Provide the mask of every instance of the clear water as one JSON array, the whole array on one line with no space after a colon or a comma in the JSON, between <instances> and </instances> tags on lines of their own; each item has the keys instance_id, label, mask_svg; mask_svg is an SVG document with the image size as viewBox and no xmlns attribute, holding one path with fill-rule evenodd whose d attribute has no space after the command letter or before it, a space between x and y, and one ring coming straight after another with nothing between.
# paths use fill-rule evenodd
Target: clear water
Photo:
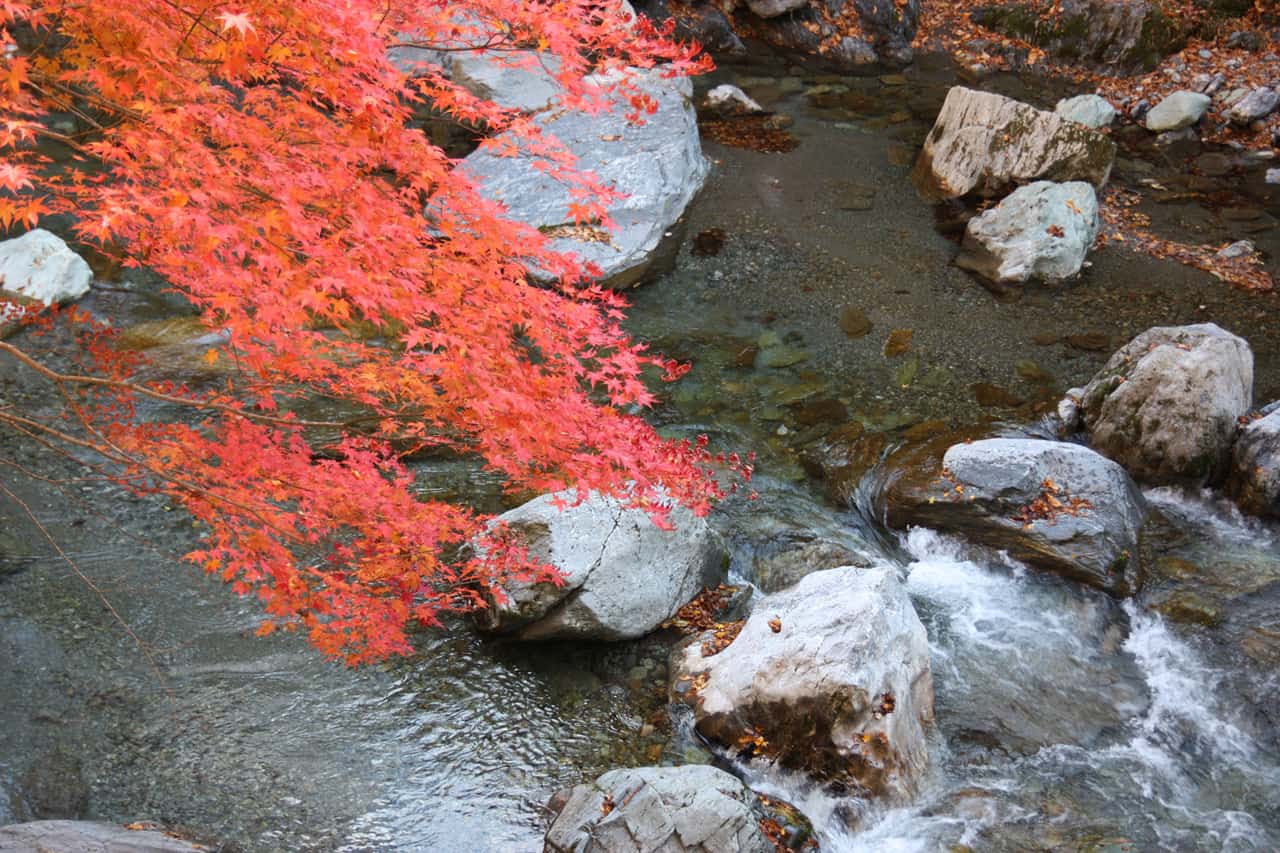
<instances>
[{"instance_id":1,"label":"clear water","mask_svg":"<svg viewBox=\"0 0 1280 853\"><path fill-rule=\"evenodd\" d=\"M1205 569L1195 580L1154 578L1149 596L1126 606L925 530L890 536L855 511L835 509L803 472L801 457L832 425L805 423L799 414L814 400L836 400L852 419L899 442L904 429L923 421L1031 420L1035 403L1087 378L1107 354L1033 343L1038 333L1102 332L1117 344L1146 326L1211 318L1246 334L1257 352L1259 393L1280 390L1279 308L1174 266L1113 251L1099 253L1089 277L1066 291L1033 292L1017 304L998 303L948 263L955 247L933 229L933 214L915 200L895 150L925 131L925 122L810 115L792 98L801 145L795 155L759 155L713 148L717 175L689 216L688 228L725 227L730 239L718 258L682 256L675 271L635 294L634 330L695 367L652 415L671 434L710 433L718 446L759 450L758 501L733 500L717 516L737 576L750 580L756 556L819 538L899 570L931 636L937 703L930 778L918 803L894 810L834 800L800 780L740 766L753 785L801 805L829 850L1270 850L1280 848L1279 669L1269 632L1280 629L1280 533L1209 496L1160 490L1149 497L1172 519L1168 551ZM21 817L38 767L63 788L83 786L89 816L114 820L154 819L252 851L539 850L552 792L618 766L712 759L685 731L662 720L666 650L661 639L614 647L516 647L479 640L463 625L421 637L416 657L356 672L322 663L297 637L252 638L256 611L179 561L197 535L181 514L96 483L39 484L0 467L0 480L23 496L97 591L48 548L14 502L0 500L0 530L14 531L4 560L24 571L0 578L0 822ZM443 463L422 471L424 491L500 510L497 483L482 471ZM1189 584L1221 612L1213 628L1168 623L1148 606ZM743 367L738 355L768 330L808 354L806 361L781 369ZM173 305L126 294L101 294L95 307L123 323L165 315ZM1023 408L993 412L975 404L970 384L999 382L1027 401ZM913 374L880 351L890 328L914 329ZM875 211L851 214L837 204L844 180L875 187ZM866 308L874 333L850 340L835 322L845 304ZM880 94L884 103L927 103L936 91ZM1029 358L1051 376L1033 380L1014 366ZM29 450L5 438L9 458L30 462ZM98 591L142 642L126 634ZM54 478L73 473L45 460Z\"/></svg>"}]
</instances>

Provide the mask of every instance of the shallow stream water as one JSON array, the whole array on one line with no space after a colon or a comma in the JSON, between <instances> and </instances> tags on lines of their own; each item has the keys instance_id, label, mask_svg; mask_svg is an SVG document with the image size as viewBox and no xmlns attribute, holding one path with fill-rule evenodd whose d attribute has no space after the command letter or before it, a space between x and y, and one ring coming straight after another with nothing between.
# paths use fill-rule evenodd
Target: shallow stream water
<instances>
[{"instance_id":1,"label":"shallow stream water","mask_svg":"<svg viewBox=\"0 0 1280 853\"><path fill-rule=\"evenodd\" d=\"M949 71L924 67L900 79L839 82L865 95L858 109L815 107L803 92L825 82L766 67L719 72L795 118L796 151L765 155L708 145L714 176L688 215L687 234L721 228L726 244L717 255L693 256L687 240L673 271L634 293L633 331L695 366L652 415L672 435L710 434L717 447L758 450L757 500L732 499L716 516L739 580L753 581L760 558L813 539L841 544L865 562L897 566L930 634L937 699L931 775L914 805L890 811L838 800L761 766L737 767L756 787L794 801L812 817L827 850L1276 850L1280 839L1280 528L1241 517L1212 493L1148 492L1170 521L1160 560L1143 597L1123 604L925 530L889 535L861 510L835 508L800 464L805 450L845 420L884 434L890 447L918 424L1028 423L1065 388L1085 382L1112 350L1148 326L1211 320L1249 339L1256 356L1258 402L1280 398L1280 303L1236 292L1203 273L1113 248L1098 252L1081 281L1000 301L950 263L955 249L906 180L911 156L941 100ZM539 850L553 791L621 765L720 760L663 715L669 636L611 647L517 646L480 640L464 626L422 635L414 658L355 671L325 664L296 637L253 638L257 611L178 560L198 536L182 513L99 482L40 483L0 468L0 480L27 504L0 497L0 548L10 575L0 571L0 824L60 804L96 819L156 820L243 851ZM1253 220L1225 219L1192 197L1150 207L1169 237L1232 240L1242 220L1271 258L1280 254L1277 197L1247 181L1230 184L1234 207L1257 207ZM423 463L422 489L498 511L504 504L494 478L460 463ZM124 325L173 313L173 304L127 283L94 296L90 306ZM1117 181L1176 181L1185 166L1139 150L1121 159ZM1006 76L991 84L1040 103L1057 97L1044 84ZM853 338L837 322L846 307L863 310L873 328ZM912 329L911 350L891 359L882 350L891 329ZM1008 391L1003 407L980 406L971 387L982 382ZM788 349L787 366L760 368L752 348ZM197 366L201 348L175 348L165 362ZM23 465L38 457L8 438L3 453ZM46 525L66 561L30 522L26 507ZM20 379L0 389L15 401L26 391ZM46 476L70 476L45 458Z\"/></svg>"}]
</instances>

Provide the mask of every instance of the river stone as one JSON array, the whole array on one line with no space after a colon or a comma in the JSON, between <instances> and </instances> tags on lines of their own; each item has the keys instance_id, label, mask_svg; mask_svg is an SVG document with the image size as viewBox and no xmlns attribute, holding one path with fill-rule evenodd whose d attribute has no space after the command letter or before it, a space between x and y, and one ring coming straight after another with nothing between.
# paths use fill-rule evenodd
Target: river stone
<instances>
[{"instance_id":1,"label":"river stone","mask_svg":"<svg viewBox=\"0 0 1280 853\"><path fill-rule=\"evenodd\" d=\"M759 599L737 637L718 654L704 656L702 641L696 637L673 655L673 696L679 701L692 701L697 732L731 749L763 737L760 753L786 767L854 788L857 795L905 802L915 793L929 760L924 727L933 718L933 691L927 635L893 568L843 567L809 574L792 588Z\"/></svg>"},{"instance_id":2,"label":"river stone","mask_svg":"<svg viewBox=\"0 0 1280 853\"><path fill-rule=\"evenodd\" d=\"M476 616L479 626L488 632L512 634L523 640L570 638L613 641L638 638L650 632L706 586L714 586L724 579L726 554L705 520L682 507L673 508L670 519L676 530L660 531L643 510L626 508L619 501L594 494L581 504L560 510L554 505L557 495L543 495L496 518L525 540L531 556L556 567L564 576L564 583L517 584L507 588L508 602L494 605ZM573 494L563 494L559 496L572 503Z\"/></svg>"},{"instance_id":3,"label":"river stone","mask_svg":"<svg viewBox=\"0 0 1280 853\"><path fill-rule=\"evenodd\" d=\"M1254 515L1280 517L1280 408L1265 416L1251 422L1241 430L1233 449L1231 469L1227 490L1243 510Z\"/></svg>"},{"instance_id":4,"label":"river stone","mask_svg":"<svg viewBox=\"0 0 1280 853\"><path fill-rule=\"evenodd\" d=\"M808 5L808 0L746 0L746 4L754 14L762 18L773 18Z\"/></svg>"},{"instance_id":5,"label":"river stone","mask_svg":"<svg viewBox=\"0 0 1280 853\"><path fill-rule=\"evenodd\" d=\"M1246 126L1259 119L1264 118L1276 110L1280 103L1280 90L1264 87L1259 87L1254 89L1247 95L1236 102L1227 113L1229 119L1237 125Z\"/></svg>"},{"instance_id":6,"label":"river stone","mask_svg":"<svg viewBox=\"0 0 1280 853\"><path fill-rule=\"evenodd\" d=\"M1055 282L1076 275L1082 267L1087 253L1093 244L1099 227L1098 206L1095 192L1090 184L1080 181L1059 184L1047 181L1039 181L1019 188L994 207L970 219L956 264L998 284L1023 283L1032 278Z\"/></svg>"},{"instance_id":7,"label":"river stone","mask_svg":"<svg viewBox=\"0 0 1280 853\"><path fill-rule=\"evenodd\" d=\"M1055 107L1054 112L1071 121L1093 128L1102 128L1110 126L1115 119L1116 111L1109 101L1095 94L1084 94L1060 100Z\"/></svg>"},{"instance_id":8,"label":"river stone","mask_svg":"<svg viewBox=\"0 0 1280 853\"><path fill-rule=\"evenodd\" d=\"M208 847L181 840L157 830L130 830L116 824L62 820L54 820L16 824L0 827L0 853L194 853L208 851Z\"/></svg>"},{"instance_id":9,"label":"river stone","mask_svg":"<svg viewBox=\"0 0 1280 853\"><path fill-rule=\"evenodd\" d=\"M775 853L776 848L761 829L762 808L758 797L737 778L708 764L674 767L647 767L613 770L588 783L576 786L561 798L566 801L546 835L544 853L684 853Z\"/></svg>"},{"instance_id":10,"label":"river stone","mask_svg":"<svg viewBox=\"0 0 1280 853\"><path fill-rule=\"evenodd\" d=\"M1117 595L1131 595L1140 587L1139 533L1150 510L1137 487L1120 466L1082 445L1042 440L994 438L950 445L940 459L933 453L904 454L897 470L890 472L876 506L890 527L922 526L963 536L979 544L1007 551L1012 558Z\"/></svg>"},{"instance_id":11,"label":"river stone","mask_svg":"<svg viewBox=\"0 0 1280 853\"><path fill-rule=\"evenodd\" d=\"M708 91L703 99L702 108L705 112L722 117L732 117L764 113L763 107L749 96L740 88L731 84L721 84Z\"/></svg>"},{"instance_id":12,"label":"river stone","mask_svg":"<svg viewBox=\"0 0 1280 853\"><path fill-rule=\"evenodd\" d=\"M1158 104L1146 113L1144 123L1148 130L1158 133L1179 130L1195 124L1203 117L1211 103L1211 98L1203 94L1186 90L1179 90L1167 96Z\"/></svg>"},{"instance_id":13,"label":"river stone","mask_svg":"<svg viewBox=\"0 0 1280 853\"><path fill-rule=\"evenodd\" d=\"M1115 145L1106 135L1056 114L1040 110L1007 97L957 86L950 90L913 170L912 178L921 196L933 202L975 193L988 196L1001 194L1009 185L1043 178L1052 181L1086 181L1100 188L1108 178L1115 154Z\"/></svg>"},{"instance_id":14,"label":"river stone","mask_svg":"<svg viewBox=\"0 0 1280 853\"><path fill-rule=\"evenodd\" d=\"M635 73L637 87L655 99L657 110L638 127L626 121L629 103L619 95L610 110L593 115L574 110L537 113L533 121L575 155L578 167L627 196L609 208L617 227L602 240L597 236L561 236L551 240L554 250L573 254L601 268L600 285L621 289L641 282L659 261L659 247L704 182L710 168L701 150L695 113L690 101L692 90L689 78L663 78L659 69ZM463 167L485 196L505 204L511 218L544 230L573 224L570 206L575 200L566 185L536 168L540 160L528 155L500 156L502 136L494 148L482 147L464 159ZM589 77L588 82L600 83L600 78ZM533 270L536 279L546 274Z\"/></svg>"},{"instance_id":15,"label":"river stone","mask_svg":"<svg viewBox=\"0 0 1280 853\"><path fill-rule=\"evenodd\" d=\"M25 302L39 303L45 306L70 302L80 298L89 292L92 275L89 265L59 237L44 229L34 229L18 237L0 242L0 294ZM0 323L18 311L12 305L0 302Z\"/></svg>"},{"instance_id":16,"label":"river stone","mask_svg":"<svg viewBox=\"0 0 1280 853\"><path fill-rule=\"evenodd\" d=\"M1130 471L1137 478L1152 482L1202 484L1225 473L1238 419L1251 409L1254 358L1247 342L1211 323L1176 327L1157 327L1144 332L1116 352L1086 387L1081 401L1085 424L1091 435L1092 446Z\"/></svg>"}]
</instances>

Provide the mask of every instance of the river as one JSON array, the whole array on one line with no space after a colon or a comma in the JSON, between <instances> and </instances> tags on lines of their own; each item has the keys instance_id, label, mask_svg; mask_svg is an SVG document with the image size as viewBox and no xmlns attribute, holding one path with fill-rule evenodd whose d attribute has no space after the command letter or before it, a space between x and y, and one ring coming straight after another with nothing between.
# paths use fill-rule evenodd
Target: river
<instances>
[{"instance_id":1,"label":"river","mask_svg":"<svg viewBox=\"0 0 1280 853\"><path fill-rule=\"evenodd\" d=\"M752 582L760 559L794 544L823 539L899 570L929 632L938 706L930 777L912 807L889 810L838 800L763 767L736 768L762 790L796 801L816 823L825 850L1275 850L1280 842L1280 528L1242 517L1213 494L1151 489L1147 496L1171 519L1159 566L1141 597L1125 604L926 530L890 535L859 507L836 508L802 466L804 453L839 421L857 422L895 443L915 424L997 422L1007 431L1032 430L1043 404L1089 378L1111 351L1148 326L1213 321L1247 338L1255 351L1257 402L1280 398L1280 303L1239 292L1200 272L1112 247L1096 253L1081 281L999 300L950 263L956 247L907 181L911 158L951 77L944 64L926 62L903 79L826 81L766 66L718 71L795 118L796 151L767 155L707 144L717 168L687 217L688 235L720 228L725 246L716 254L694 255L687 240L672 271L634 293L631 329L694 367L651 414L669 435L710 434L716 447L758 450L757 500L732 499L715 516L739 582ZM0 479L26 502L70 559L57 554L13 500L0 500L0 544L9 574L0 573L0 823L27 817L34 804L110 820L152 819L243 851L539 851L550 793L618 766L720 760L663 714L669 636L610 647L518 646L480 639L463 624L420 636L416 656L354 671L325 663L296 637L253 638L257 611L178 559L199 540L190 520L158 499L132 497L101 481L36 482L3 468ZM1226 242L1240 225L1191 198L1148 204L1166 237ZM463 463L422 462L422 490L496 510L504 505L494 478ZM89 307L123 326L174 312L147 282L126 280L91 297ZM1222 186L1259 210L1251 237L1272 257L1280 256L1277 201L1249 183ZM1140 145L1123 153L1115 180L1175 183L1183 170ZM858 111L817 106L804 93L817 85L842 85L867 95ZM1060 93L1041 81L1006 75L988 84L1044 105ZM6 456L56 479L73 471L4 436ZM783 367L755 367L750 349L785 346L797 360ZM910 352L888 359L882 349L891 329L912 329ZM837 320L850 307L872 321L869 334L850 338ZM974 383L1006 390L1004 409L978 405ZM179 346L166 361L198 372L199 346L185 360ZM1104 347L1069 344L1072 335L1105 339ZM27 393L23 381L6 381L7 400Z\"/></svg>"}]
</instances>

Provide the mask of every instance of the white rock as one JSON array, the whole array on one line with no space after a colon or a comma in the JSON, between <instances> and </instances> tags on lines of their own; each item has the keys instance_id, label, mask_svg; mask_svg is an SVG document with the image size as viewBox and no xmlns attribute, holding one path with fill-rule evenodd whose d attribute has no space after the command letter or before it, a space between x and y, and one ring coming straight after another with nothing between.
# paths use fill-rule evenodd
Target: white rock
<instances>
[{"instance_id":1,"label":"white rock","mask_svg":"<svg viewBox=\"0 0 1280 853\"><path fill-rule=\"evenodd\" d=\"M16 238L0 242L0 286L6 292L49 305L60 304L76 300L88 293L92 279L92 272L88 264L59 237L43 229L35 229Z\"/></svg>"},{"instance_id":2,"label":"white rock","mask_svg":"<svg viewBox=\"0 0 1280 853\"><path fill-rule=\"evenodd\" d=\"M755 101L738 87L730 84L722 84L708 91L703 102L703 108L707 111L717 115L728 116L758 114L764 112L763 107Z\"/></svg>"},{"instance_id":3,"label":"white rock","mask_svg":"<svg viewBox=\"0 0 1280 853\"><path fill-rule=\"evenodd\" d=\"M1094 128L1100 128L1110 126L1116 117L1116 110L1106 99L1094 94L1084 94L1060 100L1055 107L1055 112L1067 119Z\"/></svg>"},{"instance_id":4,"label":"white rock","mask_svg":"<svg viewBox=\"0 0 1280 853\"><path fill-rule=\"evenodd\" d=\"M1067 278L1078 273L1096 237L1099 226L1097 197L1091 184L1078 181L1061 184L1039 181L1020 188L993 207L969 221L957 264L999 284L1022 283L1032 278L1051 281Z\"/></svg>"},{"instance_id":5,"label":"white rock","mask_svg":"<svg viewBox=\"0 0 1280 853\"><path fill-rule=\"evenodd\" d=\"M725 554L708 523L684 508L673 509L670 518L676 530L665 531L655 527L645 511L625 508L617 501L594 495L576 507L556 508L553 495L544 495L496 518L524 539L532 555L556 567L565 576L563 585L547 583L513 585L507 589L508 600L477 615L477 624L486 631L515 634L521 639L574 638L600 640L635 639L653 630L706 586L714 586L724 578Z\"/></svg>"},{"instance_id":6,"label":"white rock","mask_svg":"<svg viewBox=\"0 0 1280 853\"><path fill-rule=\"evenodd\" d=\"M809 574L793 587L759 600L735 640L717 654L704 656L699 637L673 655L673 698L693 703L696 729L709 739L735 748L749 732L765 738L765 754L782 765L850 786L861 795L903 802L915 793L929 761L924 727L933 717L933 691L927 635L893 568L844 567Z\"/></svg>"},{"instance_id":7,"label":"white rock","mask_svg":"<svg viewBox=\"0 0 1280 853\"><path fill-rule=\"evenodd\" d=\"M1183 482L1197 485L1225 472L1238 419L1251 409L1254 358L1247 342L1211 323L1176 327L1155 327L1141 334L1116 352L1086 387L1082 401L1085 422L1095 449L1124 466L1137 478L1155 482Z\"/></svg>"},{"instance_id":8,"label":"white rock","mask_svg":"<svg viewBox=\"0 0 1280 853\"><path fill-rule=\"evenodd\" d=\"M1172 131L1192 126L1202 118L1212 101L1210 97L1201 93L1185 90L1179 90L1167 96L1147 113L1144 120L1147 129L1156 132Z\"/></svg>"}]
</instances>

